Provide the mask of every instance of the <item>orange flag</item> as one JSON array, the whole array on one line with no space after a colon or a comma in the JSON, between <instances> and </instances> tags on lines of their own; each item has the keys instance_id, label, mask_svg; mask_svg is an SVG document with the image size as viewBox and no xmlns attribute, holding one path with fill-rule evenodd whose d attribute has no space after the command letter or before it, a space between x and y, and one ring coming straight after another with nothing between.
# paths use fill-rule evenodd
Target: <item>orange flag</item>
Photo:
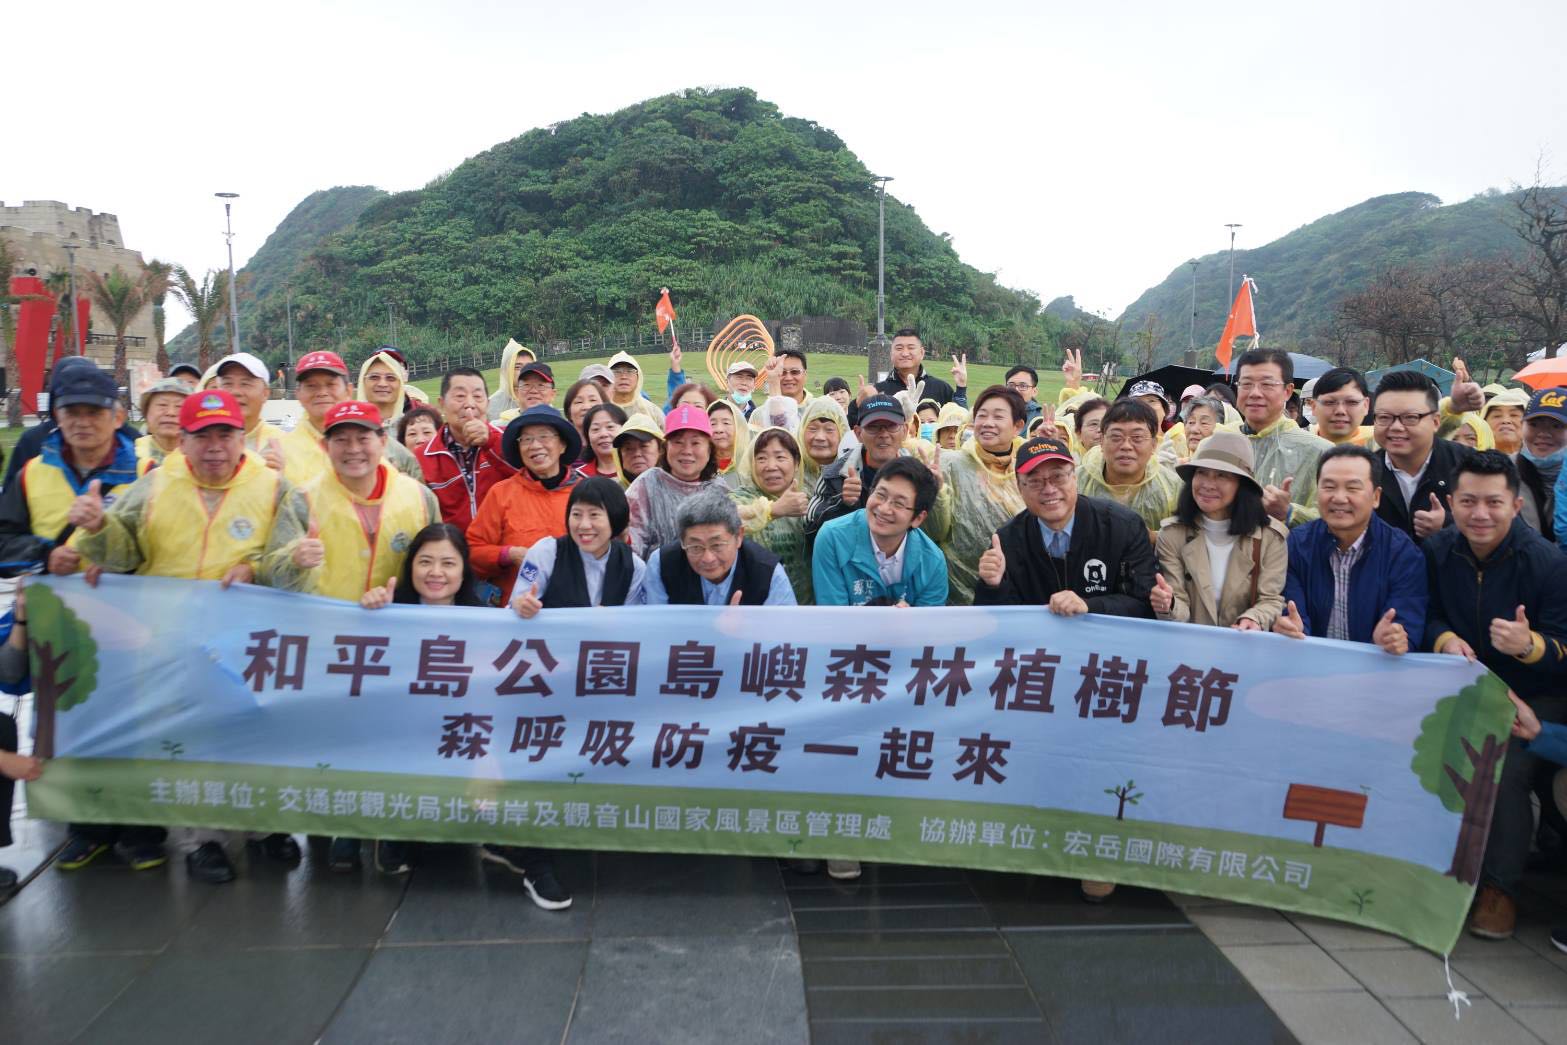
<instances>
[{"instance_id":1,"label":"orange flag","mask_svg":"<svg viewBox=\"0 0 1567 1045\"><path fill-rule=\"evenodd\" d=\"M1257 328L1253 298L1255 284L1249 277L1243 276L1242 285L1234 302L1216 350L1216 357L1228 374L1230 366L1233 342L1237 337L1251 337L1254 344L1260 339Z\"/></svg>"},{"instance_id":2,"label":"orange flag","mask_svg":"<svg viewBox=\"0 0 1567 1045\"><path fill-rule=\"evenodd\" d=\"M670 291L666 288L661 288L661 296L655 307L655 314L658 330L661 334L678 317L670 299Z\"/></svg>"}]
</instances>

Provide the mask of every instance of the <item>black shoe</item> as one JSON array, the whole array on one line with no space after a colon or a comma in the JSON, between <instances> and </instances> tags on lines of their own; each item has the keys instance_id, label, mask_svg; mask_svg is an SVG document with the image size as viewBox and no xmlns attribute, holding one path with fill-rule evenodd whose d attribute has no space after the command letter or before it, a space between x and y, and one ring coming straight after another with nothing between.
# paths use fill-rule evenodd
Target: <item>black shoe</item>
<instances>
[{"instance_id":1,"label":"black shoe","mask_svg":"<svg viewBox=\"0 0 1567 1045\"><path fill-rule=\"evenodd\" d=\"M302 858L302 853L299 845L292 835L284 833L275 833L267 836L256 843L267 858L276 862L292 865L298 864Z\"/></svg>"},{"instance_id":2,"label":"black shoe","mask_svg":"<svg viewBox=\"0 0 1567 1045\"><path fill-rule=\"evenodd\" d=\"M333 838L330 845L328 860L328 868L334 872L347 873L359 870L361 866L360 840L351 838Z\"/></svg>"},{"instance_id":3,"label":"black shoe","mask_svg":"<svg viewBox=\"0 0 1567 1045\"><path fill-rule=\"evenodd\" d=\"M1553 946L1559 951L1567 953L1567 928L1561 927L1551 929L1550 939Z\"/></svg>"},{"instance_id":4,"label":"black shoe","mask_svg":"<svg viewBox=\"0 0 1567 1045\"><path fill-rule=\"evenodd\" d=\"M572 894L555 876L552 862L546 860L535 861L533 867L528 870L523 879L524 888L535 905L546 910L562 910L570 907L573 900Z\"/></svg>"},{"instance_id":5,"label":"black shoe","mask_svg":"<svg viewBox=\"0 0 1567 1045\"><path fill-rule=\"evenodd\" d=\"M521 847L484 844L480 848L480 856L482 860L498 864L518 875L526 875L527 865L530 855L529 851Z\"/></svg>"},{"instance_id":6,"label":"black shoe","mask_svg":"<svg viewBox=\"0 0 1567 1045\"><path fill-rule=\"evenodd\" d=\"M0 893L7 893L16 888L19 882L19 878L16 872L8 868L0 867Z\"/></svg>"},{"instance_id":7,"label":"black shoe","mask_svg":"<svg viewBox=\"0 0 1567 1045\"><path fill-rule=\"evenodd\" d=\"M824 867L824 861L819 859L801 859L787 858L782 861L789 870L802 875L813 875L820 874Z\"/></svg>"},{"instance_id":8,"label":"black shoe","mask_svg":"<svg viewBox=\"0 0 1567 1045\"><path fill-rule=\"evenodd\" d=\"M374 843L374 859L377 870L385 875L400 875L408 873L411 869L408 842L379 840Z\"/></svg>"},{"instance_id":9,"label":"black shoe","mask_svg":"<svg viewBox=\"0 0 1567 1045\"><path fill-rule=\"evenodd\" d=\"M221 844L215 841L207 841L186 856L187 872L192 879L212 884L222 884L232 881L236 876L234 868Z\"/></svg>"}]
</instances>

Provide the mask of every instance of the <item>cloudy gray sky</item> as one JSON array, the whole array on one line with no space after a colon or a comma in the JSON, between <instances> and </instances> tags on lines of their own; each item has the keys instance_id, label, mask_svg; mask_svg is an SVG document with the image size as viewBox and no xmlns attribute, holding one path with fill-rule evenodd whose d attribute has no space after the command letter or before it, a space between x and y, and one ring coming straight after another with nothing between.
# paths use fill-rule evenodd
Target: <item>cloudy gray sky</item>
<instances>
[{"instance_id":1,"label":"cloudy gray sky","mask_svg":"<svg viewBox=\"0 0 1567 1045\"><path fill-rule=\"evenodd\" d=\"M1376 194L1422 189L1451 202L1531 177L1542 153L1554 180L1567 180L1567 91L1541 48L1567 33L1567 5L1558 0L1288 5L1261 3L921 3L692 4L411 2L138 5L82 0L63 35L58 12L39 5L8 13L7 74L14 112L32 109L33 124L8 119L0 200L56 199L118 214L129 246L200 270L225 261L218 190L241 192L236 208L236 260L241 265L296 203L318 187L368 183L392 190L415 188L485 148L537 126L697 85L750 85L785 111L830 127L938 232L950 233L963 259L1047 300L1070 292L1083 307L1115 313L1189 257L1225 247L1224 222L1242 222L1240 245L1257 245ZM80 39L81 52L19 42Z\"/></svg>"}]
</instances>

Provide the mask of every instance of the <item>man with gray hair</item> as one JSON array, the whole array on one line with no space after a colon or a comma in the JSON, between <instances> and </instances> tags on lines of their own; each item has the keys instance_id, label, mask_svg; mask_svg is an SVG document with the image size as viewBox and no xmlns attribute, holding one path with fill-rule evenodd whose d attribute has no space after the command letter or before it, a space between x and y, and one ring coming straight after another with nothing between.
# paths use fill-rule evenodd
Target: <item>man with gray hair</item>
<instances>
[{"instance_id":1,"label":"man with gray hair","mask_svg":"<svg viewBox=\"0 0 1567 1045\"><path fill-rule=\"evenodd\" d=\"M690 497L681 503L676 516L679 538L656 549L648 560L644 592L648 605L796 605L796 599L785 571L777 557L753 541L745 540L738 509L725 491L710 489Z\"/></svg>"}]
</instances>

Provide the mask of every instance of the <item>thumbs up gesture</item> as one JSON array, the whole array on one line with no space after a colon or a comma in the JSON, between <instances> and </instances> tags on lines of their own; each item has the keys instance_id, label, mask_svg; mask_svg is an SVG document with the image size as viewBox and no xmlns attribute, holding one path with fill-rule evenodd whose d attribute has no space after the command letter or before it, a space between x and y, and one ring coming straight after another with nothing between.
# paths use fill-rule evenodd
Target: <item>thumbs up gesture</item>
<instances>
[{"instance_id":1,"label":"thumbs up gesture","mask_svg":"<svg viewBox=\"0 0 1567 1045\"><path fill-rule=\"evenodd\" d=\"M1408 652L1409 646L1407 634L1403 626L1395 621L1396 609L1389 608L1380 618L1373 631L1373 642L1389 654L1400 656Z\"/></svg>"},{"instance_id":2,"label":"thumbs up gesture","mask_svg":"<svg viewBox=\"0 0 1567 1045\"><path fill-rule=\"evenodd\" d=\"M1273 627L1273 633L1296 639L1303 639L1306 633L1304 623L1295 604L1292 600L1287 602L1285 613L1278 618Z\"/></svg>"},{"instance_id":3,"label":"thumbs up gesture","mask_svg":"<svg viewBox=\"0 0 1567 1045\"><path fill-rule=\"evenodd\" d=\"M75 499L67 515L67 522L79 529L96 535L104 526L104 506L101 490L101 482L95 479L89 483L86 491Z\"/></svg>"},{"instance_id":4,"label":"thumbs up gesture","mask_svg":"<svg viewBox=\"0 0 1567 1045\"><path fill-rule=\"evenodd\" d=\"M295 566L305 570L319 567L324 561L325 547L319 536L319 527L315 517L311 515L308 526L306 536L297 543L291 556L291 560Z\"/></svg>"},{"instance_id":5,"label":"thumbs up gesture","mask_svg":"<svg viewBox=\"0 0 1567 1045\"><path fill-rule=\"evenodd\" d=\"M1416 536L1423 539L1441 530L1446 523L1446 512L1442 503L1437 494L1431 493L1428 510L1418 510L1413 513L1413 519Z\"/></svg>"},{"instance_id":6,"label":"thumbs up gesture","mask_svg":"<svg viewBox=\"0 0 1567 1045\"><path fill-rule=\"evenodd\" d=\"M731 596L729 600L729 605L732 607L736 607L740 605L743 597L743 591L736 589Z\"/></svg>"},{"instance_id":7,"label":"thumbs up gesture","mask_svg":"<svg viewBox=\"0 0 1567 1045\"><path fill-rule=\"evenodd\" d=\"M538 597L537 583L535 581L526 593L515 596L512 602L512 607L519 617L526 619L532 619L543 608L542 603Z\"/></svg>"},{"instance_id":8,"label":"thumbs up gesture","mask_svg":"<svg viewBox=\"0 0 1567 1045\"><path fill-rule=\"evenodd\" d=\"M874 385L868 385L863 374L857 374L856 376L858 387L856 398L856 403L862 403L871 395L875 393L876 389Z\"/></svg>"},{"instance_id":9,"label":"thumbs up gesture","mask_svg":"<svg viewBox=\"0 0 1567 1045\"><path fill-rule=\"evenodd\" d=\"M1532 651L1534 644L1534 636L1524 606L1518 605L1513 619L1495 618L1490 623L1490 639L1493 646L1500 652L1516 657L1525 656Z\"/></svg>"},{"instance_id":10,"label":"thumbs up gesture","mask_svg":"<svg viewBox=\"0 0 1567 1045\"><path fill-rule=\"evenodd\" d=\"M855 508L859 507L863 490L859 471L852 458L844 467L844 478L841 490L841 497L842 503Z\"/></svg>"},{"instance_id":11,"label":"thumbs up gesture","mask_svg":"<svg viewBox=\"0 0 1567 1045\"><path fill-rule=\"evenodd\" d=\"M1154 611L1159 614L1166 614L1170 612L1173 606L1174 598L1174 592L1161 573L1156 573L1154 586L1150 591L1150 603Z\"/></svg>"},{"instance_id":12,"label":"thumbs up gesture","mask_svg":"<svg viewBox=\"0 0 1567 1045\"><path fill-rule=\"evenodd\" d=\"M1463 359L1455 357L1453 364L1455 379L1449 392L1451 410L1456 413L1481 410L1484 404L1484 397L1482 388L1472 377Z\"/></svg>"},{"instance_id":13,"label":"thumbs up gesture","mask_svg":"<svg viewBox=\"0 0 1567 1045\"><path fill-rule=\"evenodd\" d=\"M990 546L980 557L977 569L979 580L991 587L998 587L1004 578L1006 562L999 537L993 533Z\"/></svg>"},{"instance_id":14,"label":"thumbs up gesture","mask_svg":"<svg viewBox=\"0 0 1567 1045\"><path fill-rule=\"evenodd\" d=\"M1266 512L1274 518L1287 524L1289 518L1291 493L1294 477L1287 476L1280 487L1270 484L1264 487L1264 507Z\"/></svg>"},{"instance_id":15,"label":"thumbs up gesture","mask_svg":"<svg viewBox=\"0 0 1567 1045\"><path fill-rule=\"evenodd\" d=\"M284 453L279 439L273 438L268 440L262 451L262 457L268 467L281 472L284 468Z\"/></svg>"},{"instance_id":16,"label":"thumbs up gesture","mask_svg":"<svg viewBox=\"0 0 1567 1045\"><path fill-rule=\"evenodd\" d=\"M377 609L385 607L393 602L398 579L395 575L390 577L384 586L374 586L365 592L360 601L363 608L368 609Z\"/></svg>"}]
</instances>

